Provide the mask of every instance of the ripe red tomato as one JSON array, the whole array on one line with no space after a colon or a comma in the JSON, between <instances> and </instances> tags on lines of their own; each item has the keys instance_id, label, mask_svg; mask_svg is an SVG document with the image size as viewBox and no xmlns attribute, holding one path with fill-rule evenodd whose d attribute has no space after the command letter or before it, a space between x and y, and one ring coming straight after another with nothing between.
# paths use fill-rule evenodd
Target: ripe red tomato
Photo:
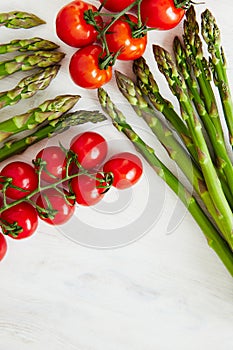
<instances>
[{"instance_id":1,"label":"ripe red tomato","mask_svg":"<svg viewBox=\"0 0 233 350\"><path fill-rule=\"evenodd\" d=\"M38 184L38 177L36 173L34 168L30 164L20 161L15 161L8 164L1 170L0 175L5 177L12 178L12 184L24 190L22 191L14 188L8 187L6 191L6 196L12 199L18 199L22 198L26 196L36 189ZM1 182L4 180L0 180Z\"/></svg>"},{"instance_id":2,"label":"ripe red tomato","mask_svg":"<svg viewBox=\"0 0 233 350\"><path fill-rule=\"evenodd\" d=\"M123 10L134 2L136 0L100 0L100 1L103 5L103 7L112 12L119 12Z\"/></svg>"},{"instance_id":3,"label":"ripe red tomato","mask_svg":"<svg viewBox=\"0 0 233 350\"><path fill-rule=\"evenodd\" d=\"M16 236L2 226L2 229L4 233L9 235L10 236L15 239L22 239L30 236L35 232L38 225L38 217L36 209L30 204L27 202L22 202L2 212L1 217L1 219L10 224L17 223L17 225L21 227L22 231Z\"/></svg>"},{"instance_id":4,"label":"ripe red tomato","mask_svg":"<svg viewBox=\"0 0 233 350\"><path fill-rule=\"evenodd\" d=\"M0 262L3 259L7 251L7 243L5 238L3 234L0 233Z\"/></svg>"},{"instance_id":5,"label":"ripe red tomato","mask_svg":"<svg viewBox=\"0 0 233 350\"><path fill-rule=\"evenodd\" d=\"M142 22L149 27L153 27L160 30L168 30L173 28L178 25L184 16L185 12L184 8L177 8L174 3L174 0L142 0L141 7L141 14Z\"/></svg>"},{"instance_id":6,"label":"ripe red tomato","mask_svg":"<svg viewBox=\"0 0 233 350\"><path fill-rule=\"evenodd\" d=\"M105 159L107 154L108 148L106 140L99 134L95 132L88 131L80 134L76 136L71 140L70 147L71 150L78 155L78 162L86 169L90 169L99 168L99 167Z\"/></svg>"},{"instance_id":7,"label":"ripe red tomato","mask_svg":"<svg viewBox=\"0 0 233 350\"><path fill-rule=\"evenodd\" d=\"M120 17L118 20L111 25L106 35L106 39L110 52L117 53L121 48L121 53L116 57L120 60L133 60L138 58L142 56L146 48L147 42L147 36L146 34L142 36L134 38L132 34L132 29L129 23L128 24L128 19L134 23L137 23L138 20L136 16L130 15Z\"/></svg>"},{"instance_id":8,"label":"ripe red tomato","mask_svg":"<svg viewBox=\"0 0 233 350\"><path fill-rule=\"evenodd\" d=\"M79 86L84 88L95 89L100 87L106 83L111 80L112 74L112 67L109 65L107 68L101 69L99 63L99 59L102 52L102 48L97 45L90 45L76 51L71 58L69 66L70 75L75 84Z\"/></svg>"},{"instance_id":9,"label":"ripe red tomato","mask_svg":"<svg viewBox=\"0 0 233 350\"><path fill-rule=\"evenodd\" d=\"M112 185L119 189L125 189L130 187L136 183L141 177L143 168L142 163L140 159L137 155L127 152L124 152L117 154L112 157L104 164L103 169L104 172L109 172L113 174L113 181Z\"/></svg>"},{"instance_id":10,"label":"ripe red tomato","mask_svg":"<svg viewBox=\"0 0 233 350\"><path fill-rule=\"evenodd\" d=\"M41 159L47 163L45 168L46 169L41 172L41 179L49 183L53 183L56 182L65 177L66 173L66 166L67 162L66 158L66 154L62 149L61 147L57 146L50 146L41 150L36 156L36 160Z\"/></svg>"},{"instance_id":11,"label":"ripe red tomato","mask_svg":"<svg viewBox=\"0 0 233 350\"><path fill-rule=\"evenodd\" d=\"M69 194L66 190L62 190L64 194L64 195L59 192L55 189L50 188L52 189L45 190L41 193L39 197L37 198L36 203L40 208L48 210L51 206L52 209L57 211L52 219L43 215L43 213L38 212L39 216L41 219L49 224L54 225L60 225L65 223L71 218L74 213L75 209L75 201L71 199L65 199L64 196Z\"/></svg>"},{"instance_id":12,"label":"ripe red tomato","mask_svg":"<svg viewBox=\"0 0 233 350\"><path fill-rule=\"evenodd\" d=\"M83 1L72 1L63 7L58 13L56 19L56 32L59 38L64 42L69 45L73 47L82 47L90 44L96 41L98 33L92 24L88 24L84 18L84 12L88 10L97 11L96 7L90 4ZM100 16L94 18L101 27L102 24L102 20Z\"/></svg>"},{"instance_id":13,"label":"ripe red tomato","mask_svg":"<svg viewBox=\"0 0 233 350\"><path fill-rule=\"evenodd\" d=\"M100 174L95 174L96 178L94 178L84 174L83 174L76 177L71 180L71 186L74 193L76 197L76 202L81 205L86 206L92 206L96 204L103 198L105 189L103 187L99 187L105 185L106 187L106 183L101 182L97 179L104 179L104 177Z\"/></svg>"}]
</instances>

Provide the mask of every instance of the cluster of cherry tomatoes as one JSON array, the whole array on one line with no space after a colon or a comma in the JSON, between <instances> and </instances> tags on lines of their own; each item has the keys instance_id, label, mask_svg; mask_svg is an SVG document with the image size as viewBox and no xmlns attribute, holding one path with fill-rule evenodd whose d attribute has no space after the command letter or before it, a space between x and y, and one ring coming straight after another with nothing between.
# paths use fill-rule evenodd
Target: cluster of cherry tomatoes
<instances>
[{"instance_id":1,"label":"cluster of cherry tomatoes","mask_svg":"<svg viewBox=\"0 0 233 350\"><path fill-rule=\"evenodd\" d=\"M132 186L139 180L142 174L142 163L139 157L135 154L127 152L119 153L107 159L108 151L107 141L99 133L87 131L77 135L71 140L70 146L67 151L61 146L49 146L40 150L31 164L21 161L13 161L4 166L0 173L0 185L2 193L0 207L0 224L2 232L0 236L0 260L4 257L7 247L5 235L15 239L22 239L31 236L36 230L40 219L52 225L61 225L68 221L74 213L76 205L92 206L102 200L107 190L112 186L122 190Z\"/></svg>"},{"instance_id":2,"label":"cluster of cherry tomatoes","mask_svg":"<svg viewBox=\"0 0 233 350\"><path fill-rule=\"evenodd\" d=\"M79 49L71 57L69 68L71 77L76 84L84 88L98 88L109 81L112 76L112 67L117 59L122 60L133 60L142 56L146 48L147 42L147 33L148 27L163 30L167 30L175 27L183 18L188 1L172 0L143 0L139 1L131 0L100 0L101 5L99 9L92 5L84 1L78 1L74 0L61 8L56 17L56 32L59 38L68 45ZM102 7L112 12L110 14L102 12Z\"/></svg>"}]
</instances>

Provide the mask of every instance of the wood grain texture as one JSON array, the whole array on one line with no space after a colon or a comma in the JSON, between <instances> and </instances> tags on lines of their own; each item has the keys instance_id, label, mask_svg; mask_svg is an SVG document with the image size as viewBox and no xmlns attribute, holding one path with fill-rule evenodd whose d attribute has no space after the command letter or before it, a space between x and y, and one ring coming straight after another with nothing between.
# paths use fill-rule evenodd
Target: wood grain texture
<instances>
[{"instance_id":1,"label":"wood grain texture","mask_svg":"<svg viewBox=\"0 0 233 350\"><path fill-rule=\"evenodd\" d=\"M181 208L180 220L173 233L167 234L167 226L177 202L176 196L166 189L164 203L155 203L161 206L161 212L147 234L135 242L122 248L105 250L88 248L76 243L49 226L41 224L37 233L29 239L19 242L8 239L8 253L0 266L0 350L106 350L169 350L173 349L186 350L201 350L210 349L233 350L232 328L233 318L233 281L214 253L209 249L203 236L193 219ZM9 0L1 3L1 12L17 9L35 13L46 20L47 24L27 31L0 28L0 40L5 43L9 40L37 35L58 42L54 29L55 14L68 1L62 0L51 1ZM233 86L233 26L232 15L233 5L231 0L208 0L205 4L196 6L198 14L208 7L216 17L222 32L222 39L228 62L228 69L231 86ZM64 93L80 92L71 82L68 75L68 67L69 57L75 50L59 42L61 49L67 52L63 68L46 93L46 99ZM181 26L169 32L150 32L150 43L155 42L170 48L174 34L181 34ZM44 95L41 91L34 99L19 104L1 112L2 118L21 112L43 100ZM81 90L82 100L79 104L80 107L98 108L95 91ZM76 231L86 221L88 216L98 220L98 213L80 209L80 226L77 221ZM113 81L108 87L109 93L113 95L125 111L130 111L116 91L116 86ZM110 139L116 137L121 142L125 142L109 125L102 131ZM45 143L43 143L17 158L30 160ZM13 85L16 79L12 77L1 82L1 91ZM131 75L130 64L119 62L118 69ZM154 71L156 71L151 55L151 49L149 45L146 54ZM136 206L130 210L131 215L140 215ZM168 91L161 77L162 90ZM148 168L145 176L149 177L153 175ZM72 135L72 131L66 134L66 142ZM155 185L162 185L159 179L155 179ZM111 232L111 217L107 223ZM103 222L96 222L97 227L102 227ZM142 130L150 140L150 136L146 131ZM88 1L97 5L99 1ZM83 126L80 130L85 130L88 126ZM137 127L143 128L139 121ZM158 151L165 157L164 151Z\"/></svg>"}]
</instances>

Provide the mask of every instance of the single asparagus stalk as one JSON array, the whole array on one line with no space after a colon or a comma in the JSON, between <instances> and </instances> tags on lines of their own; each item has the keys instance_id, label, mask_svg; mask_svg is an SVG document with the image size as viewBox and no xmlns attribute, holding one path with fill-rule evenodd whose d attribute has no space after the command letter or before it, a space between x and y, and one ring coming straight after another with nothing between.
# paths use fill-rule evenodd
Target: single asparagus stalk
<instances>
[{"instance_id":1,"label":"single asparagus stalk","mask_svg":"<svg viewBox=\"0 0 233 350\"><path fill-rule=\"evenodd\" d=\"M9 42L8 43L0 44L0 54L10 53L11 52L18 51L22 52L26 51L53 50L58 48L59 46L53 42L48 40L37 37L33 37L35 38L25 39L16 39Z\"/></svg>"},{"instance_id":2,"label":"single asparagus stalk","mask_svg":"<svg viewBox=\"0 0 233 350\"><path fill-rule=\"evenodd\" d=\"M195 10L192 4L185 14L186 18L183 23L184 31L183 40L184 38L185 49L187 57L189 58L200 88L201 95L205 104L208 113L219 135L223 136L222 126L220 121L218 109L214 93L211 84L211 74L208 62L205 58L203 52L201 39L199 35L199 26L196 19L196 15Z\"/></svg>"},{"instance_id":3,"label":"single asparagus stalk","mask_svg":"<svg viewBox=\"0 0 233 350\"><path fill-rule=\"evenodd\" d=\"M201 124L195 112L188 93L186 84L182 76L177 69L175 63L173 62L172 57L168 52L158 45L153 45L153 52L158 65L158 67L161 72L166 78L170 88L174 95L176 96L181 108L182 115L187 124L198 154L199 162L209 192L214 204L219 212L225 227L224 234L225 238L233 250L233 217L232 212L224 193L222 189L221 183L218 177L209 152L202 130Z\"/></svg>"},{"instance_id":4,"label":"single asparagus stalk","mask_svg":"<svg viewBox=\"0 0 233 350\"><path fill-rule=\"evenodd\" d=\"M120 131L124 133L129 140L133 143L135 147L143 156L156 172L178 196L187 208L201 229L206 238L209 245L216 253L230 273L233 277L233 254L229 247L223 238L221 237L216 229L204 213L193 196L191 195L179 181L169 170L156 156L153 149L146 144L126 121L124 116L116 107L110 99L104 88L98 88L98 95L100 103L103 109L111 118L114 126Z\"/></svg>"},{"instance_id":5,"label":"single asparagus stalk","mask_svg":"<svg viewBox=\"0 0 233 350\"><path fill-rule=\"evenodd\" d=\"M176 139L173 134L159 118L153 108L149 105L142 95L141 91L133 82L130 78L118 71L115 71L116 81L120 91L126 98L138 115L144 119L165 149L166 149L171 159L174 160L179 167L193 186L195 190L202 200L206 208L218 226L220 230L223 230L222 221L215 207L208 191L202 174L200 170L181 145Z\"/></svg>"},{"instance_id":6,"label":"single asparagus stalk","mask_svg":"<svg viewBox=\"0 0 233 350\"><path fill-rule=\"evenodd\" d=\"M44 69L40 69L37 73L34 74L22 79L13 89L6 91L0 93L0 109L7 106L16 104L18 102L22 99L25 99L33 96L37 91L42 90L48 87L51 81L51 80L55 78L60 68L59 64L54 66L48 67Z\"/></svg>"},{"instance_id":7,"label":"single asparagus stalk","mask_svg":"<svg viewBox=\"0 0 233 350\"><path fill-rule=\"evenodd\" d=\"M197 83L195 79L192 75L191 68L188 64L187 57L180 41L178 37L175 37L173 45L174 52L177 64L180 70L187 85L190 98L192 98L195 105L197 111L204 125L209 137L213 149L215 153L218 168L224 172L228 184L233 196L233 166L227 151L224 138L222 132L219 134L211 120L199 92Z\"/></svg>"},{"instance_id":8,"label":"single asparagus stalk","mask_svg":"<svg viewBox=\"0 0 233 350\"><path fill-rule=\"evenodd\" d=\"M0 13L0 26L4 26L8 28L18 29L20 28L24 28L26 29L34 27L43 24L47 23L46 22L35 15L34 14L15 10L17 11L13 11L5 13Z\"/></svg>"},{"instance_id":9,"label":"single asparagus stalk","mask_svg":"<svg viewBox=\"0 0 233 350\"><path fill-rule=\"evenodd\" d=\"M159 92L159 88L144 58L141 57L133 62L133 70L137 78L137 84L145 96L146 95L148 97L151 103L158 111L162 113L176 131L183 141L192 156L198 163L198 159L196 150L192 141L190 133L183 121L176 112L173 107L171 102L167 101Z\"/></svg>"},{"instance_id":10,"label":"single asparagus stalk","mask_svg":"<svg viewBox=\"0 0 233 350\"><path fill-rule=\"evenodd\" d=\"M7 120L0 123L0 142L4 141L10 137L19 133L26 130L31 130L37 127L42 123L51 121L59 117L64 113L68 111L76 104L80 97L79 95L62 95L57 97L54 99L45 101L41 105L22 114L13 117Z\"/></svg>"},{"instance_id":11,"label":"single asparagus stalk","mask_svg":"<svg viewBox=\"0 0 233 350\"><path fill-rule=\"evenodd\" d=\"M89 111L79 110L77 111L63 114L59 117L57 119L53 120L46 125L42 125L41 127L31 134L19 140L13 140L5 143L0 149L0 162L13 156L23 152L29 147L34 144L44 139L53 137L67 130L72 126L80 125L88 122L95 123L101 122L107 119L102 113L96 111Z\"/></svg>"},{"instance_id":12,"label":"single asparagus stalk","mask_svg":"<svg viewBox=\"0 0 233 350\"><path fill-rule=\"evenodd\" d=\"M54 65L58 63L63 59L65 55L63 52L47 51L37 51L32 54L24 54L16 56L13 59L0 62L0 79L2 79L16 72L21 70L24 71L30 70L38 67L43 68L45 68L49 66Z\"/></svg>"},{"instance_id":13,"label":"single asparagus stalk","mask_svg":"<svg viewBox=\"0 0 233 350\"><path fill-rule=\"evenodd\" d=\"M215 84L218 88L220 96L225 118L227 123L229 134L230 143L233 147L233 104L227 73L227 68L226 61L223 49L221 45L220 31L215 19L211 12L207 8L201 15L202 22L201 23L202 35L204 39L208 46L208 50L211 55L211 61L210 59L214 80Z\"/></svg>"}]
</instances>

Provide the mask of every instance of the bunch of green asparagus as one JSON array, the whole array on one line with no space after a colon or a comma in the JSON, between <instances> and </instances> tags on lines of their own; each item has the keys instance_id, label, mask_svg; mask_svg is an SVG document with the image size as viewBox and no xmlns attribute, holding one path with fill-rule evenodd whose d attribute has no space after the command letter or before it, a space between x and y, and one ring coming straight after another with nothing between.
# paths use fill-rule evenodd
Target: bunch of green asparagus
<instances>
[{"instance_id":1,"label":"bunch of green asparagus","mask_svg":"<svg viewBox=\"0 0 233 350\"><path fill-rule=\"evenodd\" d=\"M170 101L161 94L157 83L144 58L137 59L133 64L133 70L135 74L135 82L127 76L117 71L116 78L119 89L129 102L138 116L142 117L171 157L177 164L192 185L194 190L192 194L188 192L186 188L158 158L155 151L143 141L127 122L125 116L116 107L104 89L99 89L98 94L103 110L107 112L116 127L128 137L157 173L181 199L199 225L207 239L208 244L214 249L233 277L233 166L232 161L233 129L233 106L227 74L226 61L220 39L220 32L215 19L207 8L201 15L201 30L196 18L195 7L191 6L186 12L186 16L183 23L183 35L182 40L175 36L172 54L167 51L159 45L153 45L153 52L159 70L165 77L172 93L177 99L180 108L178 112ZM209 57L205 58L203 45L207 45ZM221 104L217 103L216 90L219 94ZM228 135L224 135L225 125L228 129Z\"/></svg>"}]
</instances>

